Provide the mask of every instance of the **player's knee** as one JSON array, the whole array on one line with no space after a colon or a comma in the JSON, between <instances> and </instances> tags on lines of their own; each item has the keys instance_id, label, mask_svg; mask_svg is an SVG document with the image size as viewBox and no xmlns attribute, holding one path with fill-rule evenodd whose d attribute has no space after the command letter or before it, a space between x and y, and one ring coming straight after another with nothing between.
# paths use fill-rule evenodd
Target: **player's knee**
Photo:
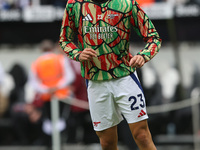
<instances>
[{"instance_id":1,"label":"player's knee","mask_svg":"<svg viewBox=\"0 0 200 150\"><path fill-rule=\"evenodd\" d=\"M151 139L147 131L143 130L145 131L141 131L137 133L134 135L133 135L136 142L136 143L141 144L144 146L144 145L148 145L148 143L149 143Z\"/></svg>"},{"instance_id":2,"label":"player's knee","mask_svg":"<svg viewBox=\"0 0 200 150\"><path fill-rule=\"evenodd\" d=\"M113 141L111 140L100 140L101 146L103 147L107 147L113 144Z\"/></svg>"},{"instance_id":3,"label":"player's knee","mask_svg":"<svg viewBox=\"0 0 200 150\"><path fill-rule=\"evenodd\" d=\"M111 147L115 146L116 145L116 141L112 139L100 139L100 143L103 148L104 150L105 148L105 150L110 148Z\"/></svg>"}]
</instances>

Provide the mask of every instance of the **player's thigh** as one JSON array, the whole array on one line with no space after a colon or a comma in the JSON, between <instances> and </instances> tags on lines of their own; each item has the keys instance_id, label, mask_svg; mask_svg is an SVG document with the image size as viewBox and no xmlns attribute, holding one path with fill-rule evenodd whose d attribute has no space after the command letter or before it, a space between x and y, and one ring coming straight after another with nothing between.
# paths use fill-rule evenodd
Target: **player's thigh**
<instances>
[{"instance_id":1,"label":"player's thigh","mask_svg":"<svg viewBox=\"0 0 200 150\"><path fill-rule=\"evenodd\" d=\"M114 98L113 99L112 89L110 88L109 87L107 82L89 81L87 90L88 92L89 105L91 117L92 118L93 126L95 131L102 131L110 128L120 123L122 120L121 112L117 109Z\"/></svg>"},{"instance_id":2,"label":"player's thigh","mask_svg":"<svg viewBox=\"0 0 200 150\"><path fill-rule=\"evenodd\" d=\"M141 134L146 134L148 137L150 134L150 133L147 120L146 119L135 123L130 123L129 126L132 134L134 138Z\"/></svg>"}]
</instances>

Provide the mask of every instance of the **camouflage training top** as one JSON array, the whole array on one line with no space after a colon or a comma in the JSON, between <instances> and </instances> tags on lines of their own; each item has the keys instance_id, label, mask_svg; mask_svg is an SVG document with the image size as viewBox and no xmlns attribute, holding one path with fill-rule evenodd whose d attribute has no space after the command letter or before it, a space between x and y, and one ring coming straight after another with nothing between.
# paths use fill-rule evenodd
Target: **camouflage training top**
<instances>
[{"instance_id":1,"label":"camouflage training top","mask_svg":"<svg viewBox=\"0 0 200 150\"><path fill-rule=\"evenodd\" d=\"M68 0L64 14L61 30L60 39L60 44L64 51L70 58L74 60L79 61L79 56L82 51L86 48L91 48L96 51L98 56L89 61L85 61L81 62L81 72L83 77L90 80L106 80L113 79L129 75L133 73L136 69L129 66L129 62L132 57L129 51L129 39L132 26L135 31L146 43L145 48L138 52L138 54L143 56L146 62L155 56L158 52L160 48L161 44L161 40L154 26L148 17L140 7L135 0L108 0L100 1L99 3L94 0ZM76 34L78 38L78 47L73 43L74 37Z\"/></svg>"}]
</instances>

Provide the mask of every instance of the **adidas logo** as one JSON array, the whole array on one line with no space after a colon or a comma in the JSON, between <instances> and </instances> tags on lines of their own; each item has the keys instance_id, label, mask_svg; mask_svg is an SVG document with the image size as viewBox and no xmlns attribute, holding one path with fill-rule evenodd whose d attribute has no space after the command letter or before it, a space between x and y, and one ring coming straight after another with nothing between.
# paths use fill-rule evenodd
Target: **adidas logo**
<instances>
[{"instance_id":1,"label":"adidas logo","mask_svg":"<svg viewBox=\"0 0 200 150\"><path fill-rule=\"evenodd\" d=\"M92 21L93 20L91 16L89 15L91 14L87 14L83 19L83 21Z\"/></svg>"},{"instance_id":2,"label":"adidas logo","mask_svg":"<svg viewBox=\"0 0 200 150\"><path fill-rule=\"evenodd\" d=\"M146 115L146 111L145 113L142 109L138 116L138 118L143 116Z\"/></svg>"}]
</instances>

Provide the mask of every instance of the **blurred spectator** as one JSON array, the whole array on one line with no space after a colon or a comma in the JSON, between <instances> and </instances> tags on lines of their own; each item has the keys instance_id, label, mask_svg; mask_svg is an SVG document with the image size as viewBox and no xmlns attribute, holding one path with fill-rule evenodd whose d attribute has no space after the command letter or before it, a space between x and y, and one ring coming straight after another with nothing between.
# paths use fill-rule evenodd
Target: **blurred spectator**
<instances>
[{"instance_id":1,"label":"blurred spectator","mask_svg":"<svg viewBox=\"0 0 200 150\"><path fill-rule=\"evenodd\" d=\"M93 129L92 122L90 117L90 113L88 109L85 109L74 106L71 106L69 117L67 121L67 143L80 143L80 142L84 144L96 143L98 142L98 138L94 130ZM72 84L72 88L75 98L80 99L78 100L88 101L87 96L87 94L85 80L81 75L80 63L72 60L70 60L70 62L74 71L76 75L76 79L74 83ZM80 130L82 130L82 134L80 134Z\"/></svg>"},{"instance_id":2,"label":"blurred spectator","mask_svg":"<svg viewBox=\"0 0 200 150\"><path fill-rule=\"evenodd\" d=\"M26 101L24 99L24 87L27 81L27 74L24 68L21 64L15 63L17 64L14 64L12 68L11 68L9 72L12 77L13 77L15 85L14 89L11 91L10 96L10 100L12 104L16 103L17 102L22 102Z\"/></svg>"},{"instance_id":3,"label":"blurred spectator","mask_svg":"<svg viewBox=\"0 0 200 150\"><path fill-rule=\"evenodd\" d=\"M146 106L151 106L158 105L162 104L162 100L163 98L162 93L162 89L159 76L158 75L158 74L155 69L151 63L148 64L149 66L145 68L143 68L142 73L143 73L143 77L141 78L143 78L144 92L146 95L147 99L148 99L146 103L148 105Z\"/></svg>"},{"instance_id":4,"label":"blurred spectator","mask_svg":"<svg viewBox=\"0 0 200 150\"><path fill-rule=\"evenodd\" d=\"M194 71L195 70L193 74L193 82L191 87L191 91L197 87L199 87L200 89L200 77L199 79L200 75L199 65L198 64L194 64L194 69L195 67Z\"/></svg>"},{"instance_id":5,"label":"blurred spectator","mask_svg":"<svg viewBox=\"0 0 200 150\"><path fill-rule=\"evenodd\" d=\"M12 141L13 137L12 126L12 124L10 120L9 109L10 103L9 98L10 92L14 87L14 82L12 76L5 71L4 70L1 64L0 65L0 134L0 144L7 144Z\"/></svg>"},{"instance_id":6,"label":"blurred spectator","mask_svg":"<svg viewBox=\"0 0 200 150\"><path fill-rule=\"evenodd\" d=\"M27 76L25 71L23 67L19 64L16 63L7 74L6 72L4 78L3 77L1 78L5 80L3 84L4 84L3 91L6 91L7 94L3 94L7 96L7 103L9 104L6 113L3 115L8 118L11 117L11 116L13 112L13 108L19 104L20 103L24 103L24 86L27 80ZM2 92L4 93L6 92Z\"/></svg>"},{"instance_id":7,"label":"blurred spectator","mask_svg":"<svg viewBox=\"0 0 200 150\"><path fill-rule=\"evenodd\" d=\"M10 97L11 91L15 88L15 84L13 78L9 73L5 72L0 62L0 118L5 118L10 117L9 108L9 107L11 104L9 97Z\"/></svg>"},{"instance_id":8,"label":"blurred spectator","mask_svg":"<svg viewBox=\"0 0 200 150\"><path fill-rule=\"evenodd\" d=\"M62 55L58 55L53 52L54 45L52 41L48 40L44 40L41 44L41 48L43 52L41 56L34 62L32 64L30 78L30 82L37 93L40 94L41 99L45 101L50 101L50 99L53 93L54 94L59 98L57 99L63 99L68 98L66 97L70 95L70 90L68 86L74 81L75 77L74 78L74 73L72 69L68 60Z\"/></svg>"},{"instance_id":9,"label":"blurred spectator","mask_svg":"<svg viewBox=\"0 0 200 150\"><path fill-rule=\"evenodd\" d=\"M146 105L149 106L156 106L160 105L164 103L163 101L162 88L160 79L158 74L154 67L151 63L147 64L148 67L144 67L142 71L143 79L143 88L144 92L146 95L146 100L147 98ZM160 113L158 114L149 114L149 125L153 137L158 134L164 134L166 131L166 121L167 115L163 114L164 113Z\"/></svg>"},{"instance_id":10,"label":"blurred spectator","mask_svg":"<svg viewBox=\"0 0 200 150\"><path fill-rule=\"evenodd\" d=\"M149 5L155 3L155 0L137 0L137 2L141 5Z\"/></svg>"},{"instance_id":11,"label":"blurred spectator","mask_svg":"<svg viewBox=\"0 0 200 150\"><path fill-rule=\"evenodd\" d=\"M50 103L52 96L57 96L58 100L67 98L71 95L71 91L69 85L73 82L75 77L72 69L69 63L65 57L58 55L53 52L54 44L51 40L43 40L41 44L42 55L38 57L38 59L33 62L31 68L30 77L27 84L26 83L26 88L29 87L28 91L32 90L35 95L32 100L28 100L28 103L25 99L23 102L20 96L20 91L18 96L14 96L20 103L15 104L12 108L12 114L13 124L14 124L13 128L15 132L16 140L15 142L19 145L46 145L51 146L51 128L46 128L47 126L51 126L51 116ZM59 103L60 109L60 116L59 123L62 123L63 125L60 129L60 131L64 131L66 126L66 115L68 115L67 111L69 111L69 105ZM17 78L15 78L15 81L19 87L25 84L26 79L21 70L21 75ZM19 75L19 72L15 70L20 70L19 66L15 66L12 70L12 74Z\"/></svg>"},{"instance_id":12,"label":"blurred spectator","mask_svg":"<svg viewBox=\"0 0 200 150\"><path fill-rule=\"evenodd\" d=\"M31 0L17 0L17 4L19 8L23 9L23 8L31 5Z\"/></svg>"},{"instance_id":13,"label":"blurred spectator","mask_svg":"<svg viewBox=\"0 0 200 150\"><path fill-rule=\"evenodd\" d=\"M15 9L21 9L27 6L31 5L31 0L0 0L0 9L6 10Z\"/></svg>"},{"instance_id":14,"label":"blurred spectator","mask_svg":"<svg viewBox=\"0 0 200 150\"><path fill-rule=\"evenodd\" d=\"M13 109L12 119L13 123L14 135L15 137L14 144L19 145L43 145L44 143L46 144L44 139L46 137L41 128L42 124L42 104L40 107L36 105L34 105L34 103L27 104L25 103L20 103L16 105L15 106Z\"/></svg>"},{"instance_id":15,"label":"blurred spectator","mask_svg":"<svg viewBox=\"0 0 200 150\"><path fill-rule=\"evenodd\" d=\"M0 0L0 8L6 10L12 9L17 7L16 6L15 0Z\"/></svg>"},{"instance_id":16,"label":"blurred spectator","mask_svg":"<svg viewBox=\"0 0 200 150\"><path fill-rule=\"evenodd\" d=\"M3 81L4 74L4 70L0 62L0 87L2 85Z\"/></svg>"},{"instance_id":17,"label":"blurred spectator","mask_svg":"<svg viewBox=\"0 0 200 150\"><path fill-rule=\"evenodd\" d=\"M3 83L4 77L4 73L5 75L4 70L1 64L0 65L0 119L2 115L3 117L4 112L7 110L8 102L3 95L2 90Z\"/></svg>"},{"instance_id":18,"label":"blurred spectator","mask_svg":"<svg viewBox=\"0 0 200 150\"><path fill-rule=\"evenodd\" d=\"M3 83L4 73L5 75L4 70L2 66L0 62L0 89Z\"/></svg>"},{"instance_id":19,"label":"blurred spectator","mask_svg":"<svg viewBox=\"0 0 200 150\"><path fill-rule=\"evenodd\" d=\"M30 78L30 83L33 87L37 94L37 98L43 100L44 104L42 108L43 122L43 130L46 134L50 136L51 134L51 130L46 130L47 128L45 127L51 126L50 123L51 118L50 101L52 97L53 96L54 96L61 100L67 99L72 94L70 89L69 86L74 81L75 77L74 73L68 60L62 55L55 54L53 51L54 47L54 44L49 40L44 40L41 44L41 48L43 52L43 53L37 60L32 63ZM67 105L60 102L60 123L65 124L67 113L69 109ZM63 131L65 127L59 130Z\"/></svg>"},{"instance_id":20,"label":"blurred spectator","mask_svg":"<svg viewBox=\"0 0 200 150\"><path fill-rule=\"evenodd\" d=\"M43 52L41 56L34 62L33 62L31 67L30 82L34 89L40 96L43 101L50 101L52 94L56 96L59 99L64 99L68 97L71 93L70 92L69 85L74 81L75 77L74 78L74 73L68 60L62 55L57 55L57 54L53 52L54 46L53 42L49 40L44 40L41 44L41 48Z\"/></svg>"},{"instance_id":21,"label":"blurred spectator","mask_svg":"<svg viewBox=\"0 0 200 150\"><path fill-rule=\"evenodd\" d=\"M178 71L175 67L171 66L168 66L168 67L165 71L161 78L162 92L164 99L164 103L169 103L175 101L174 97L175 95L176 89L180 82L180 76Z\"/></svg>"},{"instance_id":22,"label":"blurred spectator","mask_svg":"<svg viewBox=\"0 0 200 150\"><path fill-rule=\"evenodd\" d=\"M93 128L91 119L89 109L85 108L82 108L75 105L71 105L70 110L70 112L67 121L67 143L80 143L87 144L100 142ZM75 74L75 79L71 86L71 89L73 93L73 97L77 99L79 104L82 102L84 102L88 104L87 93L86 85L85 80L81 75L81 68L80 62L77 62L72 60L68 58L61 48L59 44L57 44L57 49L59 54L64 56L69 61L72 68Z\"/></svg>"},{"instance_id":23,"label":"blurred spectator","mask_svg":"<svg viewBox=\"0 0 200 150\"><path fill-rule=\"evenodd\" d=\"M188 107L183 109L177 110L177 111L175 115L175 120L174 118L177 128L177 134L191 134L193 133L192 116L192 112L191 107ZM198 97L200 93L200 75L199 64L194 64L195 67L192 78L193 80L192 84L189 90L190 92L190 97ZM200 107L200 106L198 103L199 107ZM187 121L187 122L185 121L186 119Z\"/></svg>"},{"instance_id":24,"label":"blurred spectator","mask_svg":"<svg viewBox=\"0 0 200 150\"><path fill-rule=\"evenodd\" d=\"M19 142L20 144L25 143L20 140L23 139L29 140L27 138L27 137L22 138L25 132L25 128L21 126L22 124L21 119L24 119L24 115L23 108L25 101L24 93L25 95L24 87L27 81L27 74L24 68L21 64L16 63L16 64L13 65L9 72L14 82L14 87L11 91L9 97L9 113L8 111L7 116L12 122L12 128L14 138L16 136L15 142L13 143L17 143Z\"/></svg>"}]
</instances>

